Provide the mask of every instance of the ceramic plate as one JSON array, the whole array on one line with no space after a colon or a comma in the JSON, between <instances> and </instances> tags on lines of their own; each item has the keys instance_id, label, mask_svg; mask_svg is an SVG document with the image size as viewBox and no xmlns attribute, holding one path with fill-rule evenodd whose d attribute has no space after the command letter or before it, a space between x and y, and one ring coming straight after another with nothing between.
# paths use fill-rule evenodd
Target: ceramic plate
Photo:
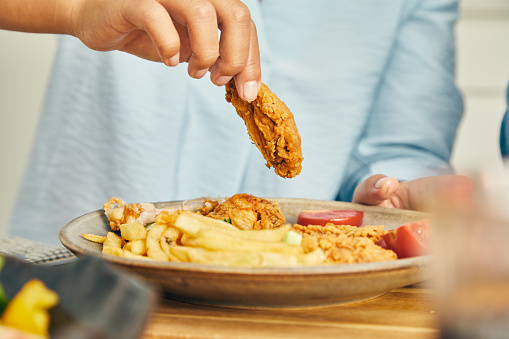
<instances>
[{"instance_id":1,"label":"ceramic plate","mask_svg":"<svg viewBox=\"0 0 509 339\"><path fill-rule=\"evenodd\" d=\"M384 262L285 268L238 268L188 263L136 260L101 254L101 245L85 240L80 233L106 235L109 229L109 224L103 211L94 211L77 218L62 228L59 236L63 245L78 256L89 255L97 256L111 263L137 273L148 281L159 285L169 298L194 303L227 307L248 308L301 308L344 304L362 301L377 297L393 289L413 284L428 278L431 258L427 256L417 257ZM403 224L423 219L427 215L418 212L360 205L343 202L286 198L268 199L277 201L288 223L295 223L298 213L306 209L353 209L365 211L364 225L384 225L386 229L393 229ZM181 202L155 203L158 208L181 204Z\"/></svg>"}]
</instances>

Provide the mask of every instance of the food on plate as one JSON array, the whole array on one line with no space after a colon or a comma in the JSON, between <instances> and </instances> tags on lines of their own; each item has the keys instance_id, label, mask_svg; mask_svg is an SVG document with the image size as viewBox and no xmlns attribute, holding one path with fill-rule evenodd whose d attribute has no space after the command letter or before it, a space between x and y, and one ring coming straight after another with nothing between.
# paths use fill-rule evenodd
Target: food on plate
<instances>
[{"instance_id":1,"label":"food on plate","mask_svg":"<svg viewBox=\"0 0 509 339\"><path fill-rule=\"evenodd\" d=\"M82 234L86 239L102 244L102 253L133 259L167 261L178 261L233 266L256 267L269 267L354 263L394 260L398 258L394 250L380 246L388 233L382 225L362 226L328 224L324 225L289 225L276 202L246 194L237 194L227 199L199 199L162 209L157 208L151 204L128 204L117 198L112 198L104 207L112 230L105 235ZM354 214L358 224L360 212ZM130 213L134 209L138 213Z\"/></svg>"},{"instance_id":2,"label":"food on plate","mask_svg":"<svg viewBox=\"0 0 509 339\"><path fill-rule=\"evenodd\" d=\"M324 226L330 223L337 225L342 225L361 226L363 221L364 212L356 210L305 210L298 213L297 224L306 226L307 225L322 225Z\"/></svg>"},{"instance_id":3,"label":"food on plate","mask_svg":"<svg viewBox=\"0 0 509 339\"><path fill-rule=\"evenodd\" d=\"M234 235L237 239L255 240L273 242L278 242L283 240L292 227L288 224L285 224L277 228L261 230L245 230L237 228L228 222L224 222L224 220L208 219L197 214L187 213L182 213L175 221L175 227L187 234L193 237L198 237L199 232L203 230L220 231Z\"/></svg>"},{"instance_id":4,"label":"food on plate","mask_svg":"<svg viewBox=\"0 0 509 339\"><path fill-rule=\"evenodd\" d=\"M207 213L201 213L204 215L215 219L226 220L236 227L245 230L260 230L281 227L285 222L285 218L276 202L271 201L247 194L236 194L219 205L217 205L214 209Z\"/></svg>"},{"instance_id":5,"label":"food on plate","mask_svg":"<svg viewBox=\"0 0 509 339\"><path fill-rule=\"evenodd\" d=\"M386 232L382 225L358 227L347 225L337 225L329 224L325 226L317 225L311 225L305 226L296 224L293 228L293 230L303 235L302 244L305 252L313 251L318 248L323 249L327 262L332 263L357 263L396 260L397 256L392 250L383 248L376 244Z\"/></svg>"},{"instance_id":6,"label":"food on plate","mask_svg":"<svg viewBox=\"0 0 509 339\"><path fill-rule=\"evenodd\" d=\"M140 222L144 226L155 222L157 216L163 211L168 211L170 212L177 211L185 207L175 207L164 209L157 209L153 204L145 203L136 204L138 203L129 204L117 197L113 197L103 205L104 212L110 224L111 231L120 231L120 225L135 222L135 221ZM96 242L95 240L89 239L90 240Z\"/></svg>"},{"instance_id":7,"label":"food on plate","mask_svg":"<svg viewBox=\"0 0 509 339\"><path fill-rule=\"evenodd\" d=\"M108 232L105 236L82 234L85 239L102 244L102 253L134 259L166 261L184 261L235 266L275 266L318 265L323 263L325 258L321 250L317 250L312 253L304 253L300 242L296 242L295 237L288 237L292 226L285 223L285 219L276 202L246 194L237 194L223 201L204 199L201 204L189 205L184 203L180 206L157 210L152 204L128 204L115 196L103 206L112 231Z\"/></svg>"},{"instance_id":8,"label":"food on plate","mask_svg":"<svg viewBox=\"0 0 509 339\"><path fill-rule=\"evenodd\" d=\"M53 291L47 288L43 282L37 279L33 279L26 282L18 293L14 297L14 298L6 303L0 317L0 327L10 327L42 337L47 338L49 335L48 330L50 321L50 317L48 310L55 306L59 300L58 295ZM0 288L0 292L4 301L7 301ZM2 332L9 333L5 330L0 329L0 336L2 336Z\"/></svg>"},{"instance_id":9,"label":"food on plate","mask_svg":"<svg viewBox=\"0 0 509 339\"><path fill-rule=\"evenodd\" d=\"M303 157L301 147L301 139L293 115L289 109L266 85L262 83L256 99L251 102L247 102L239 98L233 78L226 86L226 100L234 106L238 114L244 121L250 137L265 158L267 167L274 167L276 175L286 178L292 178L296 176L301 172Z\"/></svg>"},{"instance_id":10,"label":"food on plate","mask_svg":"<svg viewBox=\"0 0 509 339\"><path fill-rule=\"evenodd\" d=\"M106 236L101 236L93 234L82 234L83 237L90 241L103 244L106 239Z\"/></svg>"},{"instance_id":11,"label":"food on plate","mask_svg":"<svg viewBox=\"0 0 509 339\"><path fill-rule=\"evenodd\" d=\"M175 212L162 211L157 217L155 222L147 232L140 232L134 237L127 229L140 227L141 223L137 222L120 225L121 237L112 232L108 232L103 243L103 253L134 259L150 259L162 261L185 261L198 263L217 264L232 266L251 266L255 267L276 266L319 265L323 263L325 258L321 250L312 251L305 253L300 243L290 243L283 241L290 232L292 227L288 224L275 228L259 230L242 230L225 221L204 216L197 212L180 210ZM95 238L87 236L88 241Z\"/></svg>"},{"instance_id":12,"label":"food on plate","mask_svg":"<svg viewBox=\"0 0 509 339\"><path fill-rule=\"evenodd\" d=\"M301 265L318 265L322 264L324 259L322 250L318 250L308 253L295 255L291 254L268 252L245 252L223 251L210 251L200 248L180 246L173 249L173 253L182 261L206 264L212 264L232 266L243 267L292 267Z\"/></svg>"},{"instance_id":13,"label":"food on plate","mask_svg":"<svg viewBox=\"0 0 509 339\"><path fill-rule=\"evenodd\" d=\"M430 228L430 223L428 219L424 219L416 222L403 225L395 229L388 231L378 242L379 245L384 248L393 250L398 256L398 258L405 258L429 254L429 248L428 243Z\"/></svg>"}]
</instances>

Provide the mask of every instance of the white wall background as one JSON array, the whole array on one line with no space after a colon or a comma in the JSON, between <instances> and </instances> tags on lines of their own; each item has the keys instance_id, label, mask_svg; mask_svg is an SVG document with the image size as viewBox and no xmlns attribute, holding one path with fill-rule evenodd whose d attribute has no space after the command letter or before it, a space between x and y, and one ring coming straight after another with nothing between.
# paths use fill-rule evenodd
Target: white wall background
<instances>
[{"instance_id":1,"label":"white wall background","mask_svg":"<svg viewBox=\"0 0 509 339\"><path fill-rule=\"evenodd\" d=\"M483 170L498 171L502 169L502 162L499 151L499 132L501 120L506 106L505 94L509 80L509 0L460 0L461 10L461 16L457 26L457 81L465 99L465 114L459 129L453 154L452 161L458 171L467 174L472 171Z\"/></svg>"},{"instance_id":2,"label":"white wall background","mask_svg":"<svg viewBox=\"0 0 509 339\"><path fill-rule=\"evenodd\" d=\"M505 92L509 79L509 0L460 0L461 16L457 26L458 47L457 58L457 80L465 99L466 111L458 133L452 161L458 172L467 174L480 169L498 170L502 168L498 143L500 123L505 107ZM56 36L0 31L0 234L4 229L19 186L32 144L36 125L56 47Z\"/></svg>"},{"instance_id":3,"label":"white wall background","mask_svg":"<svg viewBox=\"0 0 509 339\"><path fill-rule=\"evenodd\" d=\"M12 32L0 30L0 235L4 230L6 226L31 148L38 117L50 71L53 57L56 49L56 37L51 35L42 35Z\"/></svg>"}]
</instances>

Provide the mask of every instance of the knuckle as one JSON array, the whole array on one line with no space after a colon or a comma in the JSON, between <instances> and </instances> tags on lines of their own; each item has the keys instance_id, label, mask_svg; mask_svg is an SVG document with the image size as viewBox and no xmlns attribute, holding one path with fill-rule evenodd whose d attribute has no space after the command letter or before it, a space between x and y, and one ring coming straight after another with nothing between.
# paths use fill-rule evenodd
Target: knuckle
<instances>
[{"instance_id":1,"label":"knuckle","mask_svg":"<svg viewBox=\"0 0 509 339\"><path fill-rule=\"evenodd\" d=\"M222 63L221 67L224 72L233 75L238 73L243 70L246 66L246 60L238 58L231 59L227 59L222 57Z\"/></svg>"},{"instance_id":2,"label":"knuckle","mask_svg":"<svg viewBox=\"0 0 509 339\"><path fill-rule=\"evenodd\" d=\"M199 54L193 53L193 61L194 65L200 69L207 68L211 67L216 61L218 59L219 55L215 53L207 52L205 53Z\"/></svg>"},{"instance_id":3,"label":"knuckle","mask_svg":"<svg viewBox=\"0 0 509 339\"><path fill-rule=\"evenodd\" d=\"M154 3L146 4L143 6L137 9L140 15L139 16L144 24L146 24L158 19L159 18L161 14L161 10L160 5L156 2Z\"/></svg>"},{"instance_id":4,"label":"knuckle","mask_svg":"<svg viewBox=\"0 0 509 339\"><path fill-rule=\"evenodd\" d=\"M251 22L251 14L249 8L243 3L239 1L239 2L232 3L230 9L230 15L231 19L237 22L243 23L247 23L246 24Z\"/></svg>"},{"instance_id":5,"label":"knuckle","mask_svg":"<svg viewBox=\"0 0 509 339\"><path fill-rule=\"evenodd\" d=\"M180 42L172 40L174 41L168 41L163 44L160 46L158 46L161 53L163 57L169 57L173 56L179 52L179 43Z\"/></svg>"},{"instance_id":6,"label":"knuckle","mask_svg":"<svg viewBox=\"0 0 509 339\"><path fill-rule=\"evenodd\" d=\"M194 17L199 21L204 20L216 19L216 12L214 7L211 3L207 2L198 2L194 4L192 12Z\"/></svg>"},{"instance_id":7,"label":"knuckle","mask_svg":"<svg viewBox=\"0 0 509 339\"><path fill-rule=\"evenodd\" d=\"M204 59L203 57L205 63L211 64L211 65L215 63L219 56L219 54L218 53L214 53L216 54L205 55Z\"/></svg>"}]
</instances>

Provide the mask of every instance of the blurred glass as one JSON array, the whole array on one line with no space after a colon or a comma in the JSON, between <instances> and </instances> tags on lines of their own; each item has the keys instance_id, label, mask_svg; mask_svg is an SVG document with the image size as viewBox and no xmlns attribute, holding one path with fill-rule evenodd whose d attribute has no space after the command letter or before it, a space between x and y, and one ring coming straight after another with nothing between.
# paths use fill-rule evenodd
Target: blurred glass
<instances>
[{"instance_id":1,"label":"blurred glass","mask_svg":"<svg viewBox=\"0 0 509 339\"><path fill-rule=\"evenodd\" d=\"M482 173L474 176L474 189L469 192L461 187L448 187L440 192L435 202L434 209L436 218L433 236L433 242L436 274L434 282L437 288L438 312L441 330L440 338L509 338L509 177L505 174L490 174Z\"/></svg>"}]
</instances>

